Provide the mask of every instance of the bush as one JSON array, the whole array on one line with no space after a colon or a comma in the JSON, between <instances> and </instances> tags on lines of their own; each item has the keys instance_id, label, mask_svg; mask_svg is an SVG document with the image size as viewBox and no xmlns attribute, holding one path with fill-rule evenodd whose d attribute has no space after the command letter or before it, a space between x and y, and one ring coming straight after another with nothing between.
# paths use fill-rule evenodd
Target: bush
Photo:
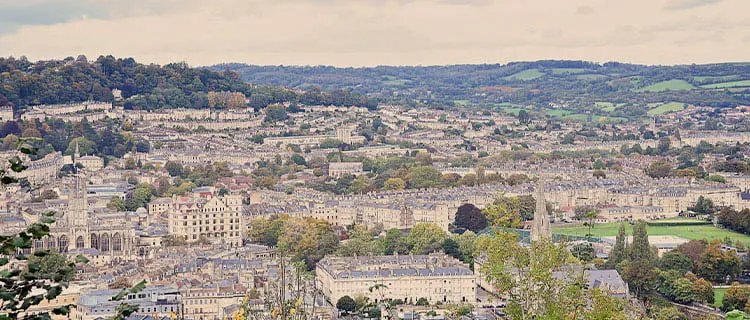
<instances>
[{"instance_id":1,"label":"bush","mask_svg":"<svg viewBox=\"0 0 750 320\"><path fill-rule=\"evenodd\" d=\"M418 299L416 303L417 306L427 306L429 305L429 301L426 298L422 297Z\"/></svg>"}]
</instances>

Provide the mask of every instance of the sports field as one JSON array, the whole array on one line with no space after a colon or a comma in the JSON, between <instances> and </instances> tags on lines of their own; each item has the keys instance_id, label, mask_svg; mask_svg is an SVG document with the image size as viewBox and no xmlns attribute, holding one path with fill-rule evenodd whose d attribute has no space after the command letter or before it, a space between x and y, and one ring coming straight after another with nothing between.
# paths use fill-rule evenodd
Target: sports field
<instances>
[{"instance_id":1,"label":"sports field","mask_svg":"<svg viewBox=\"0 0 750 320\"><path fill-rule=\"evenodd\" d=\"M746 244L750 245L750 236L719 228L709 224L705 225L674 225L676 221L672 220L664 220L670 224L666 225L653 224L648 226L648 235L671 235L688 239L693 239L697 240L706 239L708 240L717 239L723 240L726 236L735 241L740 241ZM592 233L592 237L607 237L616 236L619 229L620 223L607 223L603 224L595 224ZM553 226L553 233L582 236L586 235L588 228L580 224L575 225L563 225ZM632 233L632 226L626 222L626 231L630 236Z\"/></svg>"}]
</instances>

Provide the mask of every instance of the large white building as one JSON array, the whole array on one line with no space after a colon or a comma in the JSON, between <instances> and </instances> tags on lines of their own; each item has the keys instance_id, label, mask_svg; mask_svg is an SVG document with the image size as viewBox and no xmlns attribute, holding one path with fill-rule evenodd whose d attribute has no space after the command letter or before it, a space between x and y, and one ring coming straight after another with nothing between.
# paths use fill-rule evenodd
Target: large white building
<instances>
[{"instance_id":1,"label":"large white building","mask_svg":"<svg viewBox=\"0 0 750 320\"><path fill-rule=\"evenodd\" d=\"M167 210L168 222L168 233L173 236L182 238L189 242L193 242L205 239L212 243L226 245L232 247L242 246L242 197L238 195L228 195L221 197L216 196L202 197L198 194L191 197L173 197L172 203Z\"/></svg>"},{"instance_id":2,"label":"large white building","mask_svg":"<svg viewBox=\"0 0 750 320\"><path fill-rule=\"evenodd\" d=\"M476 298L476 286L474 272L465 264L454 258L442 253L426 255L407 255L351 257L327 256L317 264L316 279L325 297L334 305L343 296L364 296L375 302L384 299L400 299L407 303L414 303L420 298L426 298L432 305L439 302L446 303L474 302ZM379 290L369 290L376 285L386 285Z\"/></svg>"}]
</instances>

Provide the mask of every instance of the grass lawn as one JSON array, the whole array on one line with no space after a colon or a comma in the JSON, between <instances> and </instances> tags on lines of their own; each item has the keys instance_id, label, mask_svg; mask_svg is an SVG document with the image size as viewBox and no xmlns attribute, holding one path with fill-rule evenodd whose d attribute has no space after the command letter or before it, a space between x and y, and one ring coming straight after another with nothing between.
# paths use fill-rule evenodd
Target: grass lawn
<instances>
[{"instance_id":1,"label":"grass lawn","mask_svg":"<svg viewBox=\"0 0 750 320\"><path fill-rule=\"evenodd\" d=\"M657 225L648 225L648 235L671 235L693 240L698 240L705 239L709 240L716 239L722 240L727 237L750 245L750 236L708 225L663 226ZM595 237L609 237L616 236L619 229L620 223L608 223L604 224L595 224L591 234ZM580 225L569 226L565 225L562 225L553 227L553 233L583 236L587 234L587 227ZM630 236L632 233L632 226L626 222L626 231Z\"/></svg>"},{"instance_id":2,"label":"grass lawn","mask_svg":"<svg viewBox=\"0 0 750 320\"><path fill-rule=\"evenodd\" d=\"M668 102L670 103L662 104L652 109L647 112L649 115L659 115L671 112L680 111L684 109L685 108L685 104L684 103L674 102Z\"/></svg>"},{"instance_id":3,"label":"grass lawn","mask_svg":"<svg viewBox=\"0 0 750 320\"><path fill-rule=\"evenodd\" d=\"M527 81L536 79L541 77L545 74L537 69L529 69L514 74L506 77L503 79L510 80L518 80Z\"/></svg>"},{"instance_id":4,"label":"grass lawn","mask_svg":"<svg viewBox=\"0 0 750 320\"><path fill-rule=\"evenodd\" d=\"M653 84L636 90L636 92L660 92L672 90L690 90L695 88L693 85L683 80L674 79L672 80L664 81Z\"/></svg>"},{"instance_id":5,"label":"grass lawn","mask_svg":"<svg viewBox=\"0 0 750 320\"><path fill-rule=\"evenodd\" d=\"M719 83L715 83L701 86L702 88L715 89L729 88L740 87L750 87L750 80L743 80L741 81L736 81Z\"/></svg>"},{"instance_id":6,"label":"grass lawn","mask_svg":"<svg viewBox=\"0 0 750 320\"><path fill-rule=\"evenodd\" d=\"M722 305L724 296L726 294L727 288L722 288L720 289L714 289L714 298L715 300L714 305L715 307L719 307Z\"/></svg>"}]
</instances>

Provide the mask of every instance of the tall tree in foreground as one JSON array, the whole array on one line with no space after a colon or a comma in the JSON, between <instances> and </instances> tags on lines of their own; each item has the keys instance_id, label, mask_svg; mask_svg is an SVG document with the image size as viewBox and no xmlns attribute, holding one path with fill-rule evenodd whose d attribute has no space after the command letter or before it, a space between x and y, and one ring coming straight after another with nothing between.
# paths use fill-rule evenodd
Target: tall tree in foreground
<instances>
[{"instance_id":1,"label":"tall tree in foreground","mask_svg":"<svg viewBox=\"0 0 750 320\"><path fill-rule=\"evenodd\" d=\"M646 221L639 220L633 228L633 241L629 249L629 259L617 266L623 278L628 284L631 290L640 298L645 299L646 295L653 289L652 284L656 276L654 268L654 256L649 243Z\"/></svg>"},{"instance_id":2,"label":"tall tree in foreground","mask_svg":"<svg viewBox=\"0 0 750 320\"><path fill-rule=\"evenodd\" d=\"M625 224L621 223L616 237L616 241L614 246L611 252L608 260L604 267L609 269L613 269L621 262L627 258L626 247L627 236L625 230Z\"/></svg>"},{"instance_id":3,"label":"tall tree in foreground","mask_svg":"<svg viewBox=\"0 0 750 320\"><path fill-rule=\"evenodd\" d=\"M548 240L535 241L530 247L519 245L515 234L498 231L493 237L486 236L480 237L477 242L477 252L482 252L483 262L480 270L486 277L488 281L498 288L501 294L510 296L506 311L511 319L625 319L625 303L594 288L586 288L586 282L581 271L574 267L577 262L564 244L556 244Z\"/></svg>"}]
</instances>

